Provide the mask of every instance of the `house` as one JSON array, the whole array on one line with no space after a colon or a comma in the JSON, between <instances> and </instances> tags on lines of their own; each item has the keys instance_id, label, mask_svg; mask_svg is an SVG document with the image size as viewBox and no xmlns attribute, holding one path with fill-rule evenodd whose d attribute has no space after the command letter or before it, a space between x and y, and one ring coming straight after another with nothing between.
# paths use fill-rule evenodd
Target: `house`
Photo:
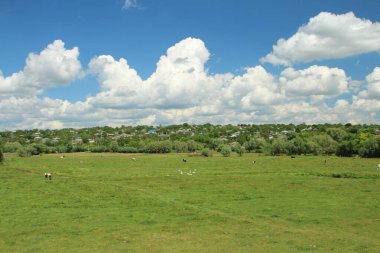
<instances>
[{"instance_id":1,"label":"house","mask_svg":"<svg viewBox=\"0 0 380 253\"><path fill-rule=\"evenodd\" d=\"M156 129L149 129L147 132L147 134L156 134L157 133Z\"/></svg>"}]
</instances>

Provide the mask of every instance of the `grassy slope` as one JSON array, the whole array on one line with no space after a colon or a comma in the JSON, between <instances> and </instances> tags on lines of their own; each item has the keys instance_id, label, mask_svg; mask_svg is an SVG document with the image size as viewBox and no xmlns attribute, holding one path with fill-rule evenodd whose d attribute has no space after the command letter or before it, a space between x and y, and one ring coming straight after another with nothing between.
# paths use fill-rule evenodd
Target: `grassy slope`
<instances>
[{"instance_id":1,"label":"grassy slope","mask_svg":"<svg viewBox=\"0 0 380 253\"><path fill-rule=\"evenodd\" d=\"M57 155L45 155L40 157L22 158L8 155L6 164L0 167L0 252L254 252L311 252L377 252L380 248L379 232L380 222L380 172L375 170L378 159L337 158L331 157L271 157L246 155L242 157L188 157L184 155L83 154L67 154L63 160ZM186 171L198 169L194 176L179 175L178 169ZM43 174L46 170L54 174L51 182L44 180ZM254 159L258 162L254 165L250 162ZM182 162L183 157L187 159L187 163ZM131 157L138 158L134 162Z\"/></svg>"}]
</instances>

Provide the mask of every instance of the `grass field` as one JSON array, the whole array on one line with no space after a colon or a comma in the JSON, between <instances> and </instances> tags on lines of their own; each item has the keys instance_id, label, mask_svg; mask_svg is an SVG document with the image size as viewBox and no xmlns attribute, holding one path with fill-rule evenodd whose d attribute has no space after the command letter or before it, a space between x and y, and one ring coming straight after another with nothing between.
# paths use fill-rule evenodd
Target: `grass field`
<instances>
[{"instance_id":1,"label":"grass field","mask_svg":"<svg viewBox=\"0 0 380 253\"><path fill-rule=\"evenodd\" d=\"M262 156L247 154L242 157L207 157L172 154L164 155L143 155L75 153L65 155L65 159L60 159L60 155L47 155L24 158L6 154L6 163L0 166L0 252L309 252L380 252L380 171L375 170L380 159L371 159L301 156L295 158ZM48 181L43 178L44 171L53 172L53 181ZM186 175L190 170L196 170L195 175ZM184 157L188 163L181 162ZM252 160L258 161L253 166ZM178 170L184 171L182 176Z\"/></svg>"}]
</instances>

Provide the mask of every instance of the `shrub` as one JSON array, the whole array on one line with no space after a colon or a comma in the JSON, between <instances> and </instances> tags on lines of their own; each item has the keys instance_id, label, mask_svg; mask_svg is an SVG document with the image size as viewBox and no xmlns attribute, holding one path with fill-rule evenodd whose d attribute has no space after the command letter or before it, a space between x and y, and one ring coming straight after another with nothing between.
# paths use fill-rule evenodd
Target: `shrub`
<instances>
[{"instance_id":1,"label":"shrub","mask_svg":"<svg viewBox=\"0 0 380 253\"><path fill-rule=\"evenodd\" d=\"M117 152L122 153L138 153L138 149L135 147L125 146L127 147L119 147Z\"/></svg>"},{"instance_id":2,"label":"shrub","mask_svg":"<svg viewBox=\"0 0 380 253\"><path fill-rule=\"evenodd\" d=\"M21 147L23 148L19 148L17 152L18 156L23 157L30 157L32 155L30 151L31 150L29 150L25 147Z\"/></svg>"},{"instance_id":3,"label":"shrub","mask_svg":"<svg viewBox=\"0 0 380 253\"><path fill-rule=\"evenodd\" d=\"M22 145L18 142L11 142L9 143L5 143L3 147L3 152L10 153L15 153L19 150L18 149L22 148Z\"/></svg>"},{"instance_id":4,"label":"shrub","mask_svg":"<svg viewBox=\"0 0 380 253\"><path fill-rule=\"evenodd\" d=\"M104 146L94 146L90 147L89 151L95 153L99 153L106 152L109 150Z\"/></svg>"},{"instance_id":5,"label":"shrub","mask_svg":"<svg viewBox=\"0 0 380 253\"><path fill-rule=\"evenodd\" d=\"M183 153L188 151L188 146L186 142L178 141L174 141L173 143L173 147L174 151L176 151L178 153Z\"/></svg>"},{"instance_id":6,"label":"shrub","mask_svg":"<svg viewBox=\"0 0 380 253\"><path fill-rule=\"evenodd\" d=\"M193 140L189 140L187 143L187 147L189 152L195 152L197 149L197 143Z\"/></svg>"},{"instance_id":7,"label":"shrub","mask_svg":"<svg viewBox=\"0 0 380 253\"><path fill-rule=\"evenodd\" d=\"M268 144L264 146L264 152L271 155L277 155L284 154L286 151L287 144L287 140L286 136L281 135L279 136L273 140L272 144Z\"/></svg>"},{"instance_id":8,"label":"shrub","mask_svg":"<svg viewBox=\"0 0 380 253\"><path fill-rule=\"evenodd\" d=\"M223 156L226 157L230 156L231 152L231 147L228 145L224 145L222 146L220 151Z\"/></svg>"},{"instance_id":9,"label":"shrub","mask_svg":"<svg viewBox=\"0 0 380 253\"><path fill-rule=\"evenodd\" d=\"M352 142L350 141L344 141L339 144L338 145L336 151L336 155L339 156L350 157L355 153L354 148L354 146Z\"/></svg>"},{"instance_id":10,"label":"shrub","mask_svg":"<svg viewBox=\"0 0 380 253\"><path fill-rule=\"evenodd\" d=\"M359 148L358 152L361 157L371 158L380 157L380 148L377 140L373 137L374 138L369 138L363 142L359 144Z\"/></svg>"},{"instance_id":11,"label":"shrub","mask_svg":"<svg viewBox=\"0 0 380 253\"><path fill-rule=\"evenodd\" d=\"M73 146L73 147L72 151L75 152L85 152L87 150L85 146L80 145L77 145Z\"/></svg>"},{"instance_id":12,"label":"shrub","mask_svg":"<svg viewBox=\"0 0 380 253\"><path fill-rule=\"evenodd\" d=\"M239 145L240 146L235 147L235 151L239 156L243 156L243 155L245 152L245 148L244 147Z\"/></svg>"},{"instance_id":13,"label":"shrub","mask_svg":"<svg viewBox=\"0 0 380 253\"><path fill-rule=\"evenodd\" d=\"M336 152L337 142L332 139L329 135L325 134L319 134L321 135L316 135L312 137L312 142L313 142L317 145L313 147L315 148L315 149L313 153L320 154L325 154L330 155Z\"/></svg>"},{"instance_id":14,"label":"shrub","mask_svg":"<svg viewBox=\"0 0 380 253\"><path fill-rule=\"evenodd\" d=\"M0 148L0 162L1 164L4 160L4 156L2 151Z\"/></svg>"},{"instance_id":15,"label":"shrub","mask_svg":"<svg viewBox=\"0 0 380 253\"><path fill-rule=\"evenodd\" d=\"M249 152L262 152L264 147L265 147L266 143L265 139L259 134L256 134L250 138L250 140L244 143L245 147L245 149Z\"/></svg>"},{"instance_id":16,"label":"shrub","mask_svg":"<svg viewBox=\"0 0 380 253\"><path fill-rule=\"evenodd\" d=\"M172 147L172 143L169 141L153 141L155 142L151 142L146 145L145 150L146 153L168 153L170 152Z\"/></svg>"},{"instance_id":17,"label":"shrub","mask_svg":"<svg viewBox=\"0 0 380 253\"><path fill-rule=\"evenodd\" d=\"M202 155L203 156L208 157L212 157L213 155L213 154L212 150L208 149L209 148L204 148L201 153Z\"/></svg>"}]
</instances>

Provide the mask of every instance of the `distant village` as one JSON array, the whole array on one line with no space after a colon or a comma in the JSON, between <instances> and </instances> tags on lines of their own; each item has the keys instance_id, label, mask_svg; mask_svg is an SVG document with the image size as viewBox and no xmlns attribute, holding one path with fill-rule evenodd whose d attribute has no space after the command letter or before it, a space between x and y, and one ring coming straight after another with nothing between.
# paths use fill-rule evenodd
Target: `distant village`
<instances>
[{"instance_id":1,"label":"distant village","mask_svg":"<svg viewBox=\"0 0 380 253\"><path fill-rule=\"evenodd\" d=\"M34 155L44 153L88 152L155 153L180 152L195 152L205 150L219 152L223 149L228 149L241 155L246 152L256 152L274 155L285 154L315 154L329 155L334 154L344 156L360 155L366 157L377 157L380 134L379 125L325 124L316 124L312 125L302 124L297 125L291 124L271 124L255 125L251 124L227 125L214 125L210 124L194 125L185 123L180 125L158 126L128 126L112 127L108 126L76 129L70 128L55 130L43 130L39 129L7 131L0 132L0 139L3 152L18 153L22 156ZM370 149L366 154L365 149Z\"/></svg>"}]
</instances>

